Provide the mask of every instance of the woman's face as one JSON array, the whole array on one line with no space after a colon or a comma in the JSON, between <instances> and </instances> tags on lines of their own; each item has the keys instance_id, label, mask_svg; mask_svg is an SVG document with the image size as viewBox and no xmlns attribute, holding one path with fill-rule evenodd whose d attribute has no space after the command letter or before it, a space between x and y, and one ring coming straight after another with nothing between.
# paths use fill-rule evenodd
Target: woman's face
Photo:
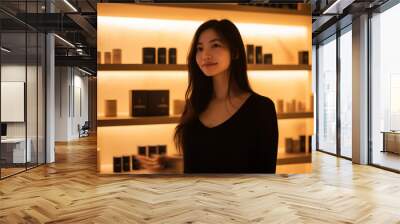
<instances>
[{"instance_id":1,"label":"woman's face","mask_svg":"<svg viewBox=\"0 0 400 224\"><path fill-rule=\"evenodd\" d=\"M213 29L207 29L200 34L197 45L196 61L198 65L205 75L210 77L218 75L227 72L230 65L231 55L228 47Z\"/></svg>"}]
</instances>

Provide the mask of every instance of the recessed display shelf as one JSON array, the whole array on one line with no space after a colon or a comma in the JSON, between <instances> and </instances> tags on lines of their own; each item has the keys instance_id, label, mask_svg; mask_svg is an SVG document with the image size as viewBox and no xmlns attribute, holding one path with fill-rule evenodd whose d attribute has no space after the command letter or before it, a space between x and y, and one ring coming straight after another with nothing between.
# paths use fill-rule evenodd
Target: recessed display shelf
<instances>
[{"instance_id":1,"label":"recessed display shelf","mask_svg":"<svg viewBox=\"0 0 400 224\"><path fill-rule=\"evenodd\" d=\"M149 117L102 117L98 119L98 126L115 126L136 125L142 125L161 124L165 124L178 123L180 119L180 116L153 116ZM309 118L313 118L313 112L300 112L296 113L285 113L277 114L278 119L296 119Z\"/></svg>"}]
</instances>

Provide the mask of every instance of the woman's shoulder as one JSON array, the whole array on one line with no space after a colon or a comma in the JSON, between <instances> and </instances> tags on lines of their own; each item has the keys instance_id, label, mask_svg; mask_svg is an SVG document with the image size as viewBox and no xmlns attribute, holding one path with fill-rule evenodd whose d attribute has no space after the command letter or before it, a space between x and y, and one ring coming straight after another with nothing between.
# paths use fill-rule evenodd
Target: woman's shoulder
<instances>
[{"instance_id":1,"label":"woman's shoulder","mask_svg":"<svg viewBox=\"0 0 400 224\"><path fill-rule=\"evenodd\" d=\"M270 119L276 120L277 116L275 108L274 103L270 98L256 93L254 93L253 98L253 109L254 117L257 121L258 124L264 124L264 122L269 122L272 120Z\"/></svg>"},{"instance_id":2,"label":"woman's shoulder","mask_svg":"<svg viewBox=\"0 0 400 224\"><path fill-rule=\"evenodd\" d=\"M259 107L265 109L274 109L274 102L268 97L261 95L257 93L253 93L252 98L253 96L254 101L254 105L257 107Z\"/></svg>"}]
</instances>

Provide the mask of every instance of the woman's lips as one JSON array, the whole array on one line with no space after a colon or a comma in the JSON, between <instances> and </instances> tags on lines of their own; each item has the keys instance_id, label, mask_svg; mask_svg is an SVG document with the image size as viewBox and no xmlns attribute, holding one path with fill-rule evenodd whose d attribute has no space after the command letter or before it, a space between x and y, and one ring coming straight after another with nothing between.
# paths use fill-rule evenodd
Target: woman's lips
<instances>
[{"instance_id":1,"label":"woman's lips","mask_svg":"<svg viewBox=\"0 0 400 224\"><path fill-rule=\"evenodd\" d=\"M218 64L216 63L206 63L202 65L204 66L202 67L210 67Z\"/></svg>"}]
</instances>

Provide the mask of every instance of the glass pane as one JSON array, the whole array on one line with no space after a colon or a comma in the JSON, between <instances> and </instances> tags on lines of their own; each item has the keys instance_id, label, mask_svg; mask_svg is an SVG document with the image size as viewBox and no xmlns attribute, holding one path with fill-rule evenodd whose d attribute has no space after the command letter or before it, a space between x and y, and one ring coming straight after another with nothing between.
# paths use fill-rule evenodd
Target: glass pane
<instances>
[{"instance_id":1,"label":"glass pane","mask_svg":"<svg viewBox=\"0 0 400 224\"><path fill-rule=\"evenodd\" d=\"M318 101L318 137L319 149L325 151L336 154L336 41L334 37L333 40L325 44L320 45L318 49Z\"/></svg>"},{"instance_id":2,"label":"glass pane","mask_svg":"<svg viewBox=\"0 0 400 224\"><path fill-rule=\"evenodd\" d=\"M40 33L39 32L38 39L38 163L41 164L45 163L45 61L46 57L45 50L45 35Z\"/></svg>"},{"instance_id":3,"label":"glass pane","mask_svg":"<svg viewBox=\"0 0 400 224\"><path fill-rule=\"evenodd\" d=\"M31 152L27 155L31 158L28 158L27 163L28 168L33 167L37 165L37 135L38 130L37 120L38 122L37 115L38 115L37 110L37 79L38 67L37 69L38 58L37 54L38 52L37 45L38 37L36 32L28 32L27 35L27 60L28 58L27 65L27 113L27 141Z\"/></svg>"},{"instance_id":4,"label":"glass pane","mask_svg":"<svg viewBox=\"0 0 400 224\"><path fill-rule=\"evenodd\" d=\"M341 155L347 157L352 158L352 34L351 30L343 34L340 38L340 96L340 103L341 137Z\"/></svg>"},{"instance_id":5,"label":"glass pane","mask_svg":"<svg viewBox=\"0 0 400 224\"><path fill-rule=\"evenodd\" d=\"M26 151L25 97L26 85L26 36L25 32L15 33L10 32L4 33L1 34L1 45L3 50L1 50L1 118L2 124L1 157L2 177L8 176L21 171L25 170L26 161L29 156L30 151Z\"/></svg>"},{"instance_id":6,"label":"glass pane","mask_svg":"<svg viewBox=\"0 0 400 224\"><path fill-rule=\"evenodd\" d=\"M372 163L393 169L400 170L400 105L399 101L400 91L400 64L397 56L400 49L398 42L400 35L393 27L397 27L397 24L400 19L400 4L399 4L380 14L374 15L371 20L372 30L372 69L371 86L372 90L371 109L371 116L372 123L371 127L372 137Z\"/></svg>"}]
</instances>

